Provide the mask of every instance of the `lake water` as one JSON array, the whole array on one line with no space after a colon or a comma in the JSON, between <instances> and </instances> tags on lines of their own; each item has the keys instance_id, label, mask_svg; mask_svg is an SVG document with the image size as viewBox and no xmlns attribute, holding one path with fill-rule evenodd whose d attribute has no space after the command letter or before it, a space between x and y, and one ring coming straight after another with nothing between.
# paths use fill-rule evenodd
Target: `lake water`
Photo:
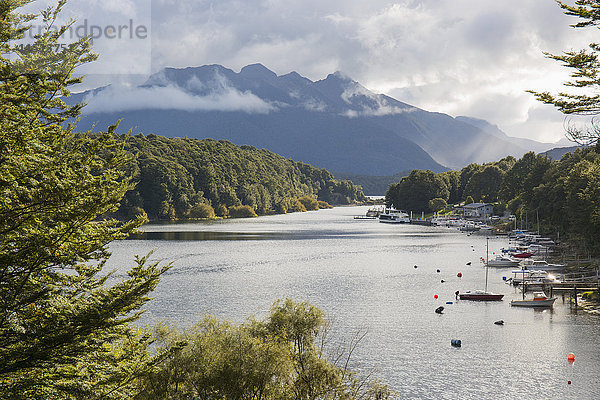
<instances>
[{"instance_id":1,"label":"lake water","mask_svg":"<svg viewBox=\"0 0 600 400\"><path fill-rule=\"evenodd\" d=\"M154 250L152 259L175 265L162 279L142 321L150 324L165 320L182 327L191 325L207 313L238 322L252 315L264 317L275 299L288 297L300 301L307 300L323 309L332 321L336 339L349 338L358 330L365 329L369 332L353 356L354 367L364 372L375 371L375 375L391 385L405 399L594 399L600 397L600 318L570 308L568 300L559 297L552 310L510 308L510 300L520 298L520 292L503 282L502 276L510 277L510 269L489 269L489 290L506 294L502 302L479 302L455 301L455 290L482 289L485 283L485 271L480 260L486 253L486 236L474 234L470 236L449 228L382 224L374 220L354 220L352 215L364 215L367 207L343 207L313 212L201 223L147 225L145 238L111 243L112 256L107 268L120 270L132 264L133 256ZM490 258L507 244L507 238L490 238L489 243ZM462 348L451 348L450 339L462 339ZM566 356L572 352L577 357L571 365ZM445 308L443 315L433 311L442 304ZM505 320L505 326L494 325L496 320Z\"/></svg>"}]
</instances>

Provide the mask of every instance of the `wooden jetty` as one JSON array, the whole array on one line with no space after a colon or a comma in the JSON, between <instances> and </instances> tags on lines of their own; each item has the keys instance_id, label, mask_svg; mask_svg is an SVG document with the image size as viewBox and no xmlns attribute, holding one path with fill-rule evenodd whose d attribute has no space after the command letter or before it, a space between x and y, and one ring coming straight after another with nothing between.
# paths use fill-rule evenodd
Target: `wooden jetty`
<instances>
[{"instance_id":1,"label":"wooden jetty","mask_svg":"<svg viewBox=\"0 0 600 400\"><path fill-rule=\"evenodd\" d=\"M410 219L410 224L427 226L431 226L434 224L430 221L432 220L422 219Z\"/></svg>"},{"instance_id":2,"label":"wooden jetty","mask_svg":"<svg viewBox=\"0 0 600 400\"><path fill-rule=\"evenodd\" d=\"M583 273L572 273L562 275L565 280L554 282L548 282L541 284L538 282L529 284L525 281L522 285L522 289L525 293L529 289L528 287L537 289L541 288L544 292L548 292L550 297L556 294L561 294L564 300L564 295L568 295L576 307L578 306L578 294L585 292L591 292L595 291L600 293L600 270L597 269L594 275L586 275Z\"/></svg>"},{"instance_id":3,"label":"wooden jetty","mask_svg":"<svg viewBox=\"0 0 600 400\"><path fill-rule=\"evenodd\" d=\"M575 307L579 306L578 305L578 293L596 291L600 292L600 284L598 281L594 282L586 281L588 282L562 282L552 283L548 285L550 296L551 298L555 294L562 294L563 296L567 293L574 302Z\"/></svg>"}]
</instances>

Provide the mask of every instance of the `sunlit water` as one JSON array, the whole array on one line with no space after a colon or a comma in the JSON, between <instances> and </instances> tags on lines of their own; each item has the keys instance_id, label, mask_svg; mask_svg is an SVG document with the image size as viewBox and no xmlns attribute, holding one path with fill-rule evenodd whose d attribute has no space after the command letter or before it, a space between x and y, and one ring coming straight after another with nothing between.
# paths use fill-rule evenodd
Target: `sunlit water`
<instances>
[{"instance_id":1,"label":"sunlit water","mask_svg":"<svg viewBox=\"0 0 600 400\"><path fill-rule=\"evenodd\" d=\"M486 238L482 235L467 235L449 228L381 224L374 220L354 220L352 216L366 213L366 207L345 207L314 212L202 223L147 225L145 239L116 242L111 245L113 255L107 268L122 271L131 264L135 254L143 255L154 249L152 259L164 263L173 262L173 268L164 275L141 322L152 324L162 320L181 327L189 326L208 313L241 323L250 315L264 317L274 300L287 297L297 300L307 300L323 309L333 321L334 338L351 338L356 331L366 329L368 333L353 356L354 367L364 372L372 371L407 399L591 399L600 397L600 318L571 310L568 299L559 298L552 310L510 308L510 300L521 296L516 290L503 282L502 276L510 276L510 269L489 269L489 289L506 295L503 302L481 302L455 301L455 290L483 289L486 273L479 259L486 255ZM508 244L505 238L490 238L489 256ZM450 339L462 339L462 348L451 348ZM571 352L577 356L574 364L568 363L566 356ZM433 311L442 304L445 308L443 315ZM494 325L496 320L505 320L505 326Z\"/></svg>"}]
</instances>

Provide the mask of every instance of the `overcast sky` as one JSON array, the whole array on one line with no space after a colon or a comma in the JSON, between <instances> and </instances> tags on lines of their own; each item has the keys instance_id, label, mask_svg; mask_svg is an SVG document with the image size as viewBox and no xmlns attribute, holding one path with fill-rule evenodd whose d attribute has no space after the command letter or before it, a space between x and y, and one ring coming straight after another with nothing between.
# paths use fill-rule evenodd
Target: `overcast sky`
<instances>
[{"instance_id":1,"label":"overcast sky","mask_svg":"<svg viewBox=\"0 0 600 400\"><path fill-rule=\"evenodd\" d=\"M553 0L414 0L410 1L360 0L152 0L71 0L64 15L77 18L80 25L87 20L89 29L94 24L101 27L129 23L132 29L142 26L139 37L126 37L127 29L120 40L110 40L103 36L96 40L95 49L101 56L101 60L83 71L90 74L89 85L129 80L137 82L166 66L181 67L218 63L237 71L245 65L259 62L279 74L295 71L313 80L324 79L328 74L339 70L372 90L427 110L481 118L497 125L509 135L553 142L564 137L563 116L552 107L539 104L525 89L557 91L569 75L558 63L544 57L543 51L556 52L583 48L599 37L596 28L581 30L568 27L575 19L564 14ZM33 5L38 8L50 1L38 0Z\"/></svg>"}]
</instances>

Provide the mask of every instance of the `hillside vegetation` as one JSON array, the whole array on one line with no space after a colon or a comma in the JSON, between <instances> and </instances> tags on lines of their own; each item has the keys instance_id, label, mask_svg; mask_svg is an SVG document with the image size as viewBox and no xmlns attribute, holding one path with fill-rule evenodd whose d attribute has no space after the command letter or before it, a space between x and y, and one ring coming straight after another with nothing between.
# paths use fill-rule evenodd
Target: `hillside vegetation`
<instances>
[{"instance_id":1,"label":"hillside vegetation","mask_svg":"<svg viewBox=\"0 0 600 400\"><path fill-rule=\"evenodd\" d=\"M336 180L330 172L299 162L292 161L269 151L248 146L237 146L227 141L205 140L182 138L168 138L155 135L123 136L125 150L136 157L129 167L129 173L136 185L123 199L119 212L124 218L146 213L151 220L212 217L212 212L218 216L239 215L246 216L307 210L305 197L313 198L315 205L318 201L336 204L349 204L366 200L360 188L348 181Z\"/></svg>"},{"instance_id":2,"label":"hillside vegetation","mask_svg":"<svg viewBox=\"0 0 600 400\"><path fill-rule=\"evenodd\" d=\"M151 330L135 325L159 280L173 265L148 262L149 254L122 261L119 276L102 269L110 258L109 243L124 239L147 221L141 207L159 217L171 218L189 214L205 215L215 211L245 216L287 207L313 209L328 206L319 198L346 203L363 196L357 187L333 179L327 171L296 163L262 150L234 146L226 142L119 136L112 124L105 133L75 135L74 130L82 105L70 106L57 96L68 96L70 86L83 81L72 73L73 69L97 58L91 51L91 37L84 37L65 47L59 44L68 27L58 25L57 18L66 0L35 15L17 13L30 0L1 2L0 19L0 399L37 400L254 399L258 400L311 399L386 400L393 395L388 387L368 378L361 379L347 366L361 336L350 341L347 349L339 342L331 349L325 347L328 324L322 311L309 304L288 300L275 302L268 317L238 325L208 317L184 331L160 325ZM17 47L32 22L44 22L32 45L24 49ZM107 217L120 209L122 213L138 211L136 218L121 222Z\"/></svg>"},{"instance_id":3,"label":"hillside vegetation","mask_svg":"<svg viewBox=\"0 0 600 400\"><path fill-rule=\"evenodd\" d=\"M600 145L583 149L581 148L566 154L558 161L531 152L518 159L508 157L496 162L481 165L471 164L458 171L452 171L436 174L430 171L414 170L399 182L391 185L386 195L386 201L397 208L418 211L432 211L433 199L440 199L451 204L460 203L470 197L475 201L496 203L495 212L500 214L506 210L523 220L529 222L529 229L534 228L533 224L539 216L541 231L546 234L559 235L562 239L567 238L582 254L600 254Z\"/></svg>"}]
</instances>

